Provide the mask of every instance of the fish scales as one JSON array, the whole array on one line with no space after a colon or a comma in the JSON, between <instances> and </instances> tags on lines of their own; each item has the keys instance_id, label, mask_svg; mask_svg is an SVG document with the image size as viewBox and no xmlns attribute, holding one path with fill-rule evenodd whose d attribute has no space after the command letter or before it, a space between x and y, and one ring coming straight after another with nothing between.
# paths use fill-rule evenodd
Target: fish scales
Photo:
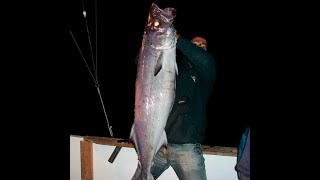
<instances>
[{"instance_id":1,"label":"fish scales","mask_svg":"<svg viewBox=\"0 0 320 180\"><path fill-rule=\"evenodd\" d=\"M152 3L150 8L141 46L137 61L137 69L135 89L135 107L134 122L132 126L129 139L133 144L137 153L139 165L141 169L139 179L148 180L153 178L150 172L154 156L162 146L167 147L167 139L165 131L165 126L174 102L175 97L176 75L178 72L176 61L176 30L173 25L173 23L176 13L175 8L169 7L161 9L154 3Z\"/></svg>"}]
</instances>

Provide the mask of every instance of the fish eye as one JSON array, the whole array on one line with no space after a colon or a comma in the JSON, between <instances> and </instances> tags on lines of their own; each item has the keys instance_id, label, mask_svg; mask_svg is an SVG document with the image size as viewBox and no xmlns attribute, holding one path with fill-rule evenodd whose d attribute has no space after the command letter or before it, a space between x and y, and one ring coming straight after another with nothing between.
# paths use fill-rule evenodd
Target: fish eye
<instances>
[{"instance_id":1,"label":"fish eye","mask_svg":"<svg viewBox=\"0 0 320 180\"><path fill-rule=\"evenodd\" d=\"M154 23L155 28L156 27L159 26L160 22L159 24L159 21L155 20Z\"/></svg>"}]
</instances>

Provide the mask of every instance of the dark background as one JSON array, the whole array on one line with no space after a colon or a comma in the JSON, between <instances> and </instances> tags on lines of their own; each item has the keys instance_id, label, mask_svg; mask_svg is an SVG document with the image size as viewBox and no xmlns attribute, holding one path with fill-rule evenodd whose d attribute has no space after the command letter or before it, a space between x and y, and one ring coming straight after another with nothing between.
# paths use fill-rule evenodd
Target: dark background
<instances>
[{"instance_id":1,"label":"dark background","mask_svg":"<svg viewBox=\"0 0 320 180\"><path fill-rule=\"evenodd\" d=\"M194 0L165 0L158 4L171 5L177 8L175 26L180 34L190 37L194 33L202 33L208 35L209 51L214 57L218 68L217 86L208 106L208 128L204 144L230 146L237 146L244 129L249 123L252 131L252 159L256 158L261 154L259 161L252 160L253 173L259 173L258 167L266 165L261 171L262 177L283 173L287 178L295 168L295 177L302 167L291 162L293 156L295 162L308 159L298 155L310 153L310 149L302 147L312 147L315 141L318 126L313 125L314 118L311 111L315 109L314 103L307 102L316 100L313 94L315 84L312 78L317 77L312 62L316 62L313 55L316 27L316 5L298 2L228 1ZM19 1L8 1L3 5L2 52L3 73L2 80L3 134L2 139L8 148L3 148L9 156L6 167L19 162L23 168L18 170L27 175L36 168L38 173L32 173L33 179L48 174L62 180L60 173L68 179L69 161L70 134L106 136L110 136L97 91L70 33L72 31L88 62L91 62L85 23L82 14L82 0L68 1ZM134 83L136 67L133 62L140 46L148 10L152 0L108 1L97 0L97 11L94 7L94 1L85 0L85 4L93 48L95 53L95 31L98 31L98 68L100 89L110 123L113 127L114 137L128 138L133 119L134 97ZM94 12L97 12L98 28L94 25ZM271 165L273 173L264 173ZM290 167L290 172L284 173L283 167ZM303 177L307 177L311 173L303 173ZM290 151L287 147L296 147ZM19 175L19 172L9 176Z\"/></svg>"},{"instance_id":2,"label":"dark background","mask_svg":"<svg viewBox=\"0 0 320 180\"><path fill-rule=\"evenodd\" d=\"M256 28L254 18L254 11L244 2L207 1L203 0L191 1L162 1L138 0L125 2L120 0L109 5L109 1L98 1L95 8L95 1L87 1L73 0L71 6L67 8L68 16L65 38L69 58L62 58L62 65L66 71L63 76L64 81L68 83L63 85L63 99L60 103L69 116L63 115L67 125L66 130L68 134L110 137L103 109L97 89L85 63L86 61L93 74L91 51L88 39L88 31L90 36L93 55L95 59L97 49L97 68L99 87L107 116L112 127L114 137L128 139L134 115L134 99L136 66L134 62L135 57L140 47L144 28L150 5L154 1L162 8L173 5L177 10L177 15L174 24L178 33L188 38L195 34L202 34L208 39L208 50L215 59L218 70L216 85L207 108L208 123L205 140L202 144L217 146L229 146L236 147L245 128L249 125L256 114L256 108L255 102L256 98L255 85L257 81L252 72L254 68L253 61L255 54L253 50ZM83 6L87 13L87 26L82 14ZM72 36L72 34L81 50L82 56Z\"/></svg>"}]
</instances>

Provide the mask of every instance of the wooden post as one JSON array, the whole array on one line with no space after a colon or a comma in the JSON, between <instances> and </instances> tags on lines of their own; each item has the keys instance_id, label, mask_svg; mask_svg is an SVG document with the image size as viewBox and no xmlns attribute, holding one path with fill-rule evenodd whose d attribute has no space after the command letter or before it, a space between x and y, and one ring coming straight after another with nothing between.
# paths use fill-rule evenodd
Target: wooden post
<instances>
[{"instance_id":1,"label":"wooden post","mask_svg":"<svg viewBox=\"0 0 320 180\"><path fill-rule=\"evenodd\" d=\"M85 140L80 142L81 164L81 180L93 180L93 146L92 142L86 141Z\"/></svg>"}]
</instances>

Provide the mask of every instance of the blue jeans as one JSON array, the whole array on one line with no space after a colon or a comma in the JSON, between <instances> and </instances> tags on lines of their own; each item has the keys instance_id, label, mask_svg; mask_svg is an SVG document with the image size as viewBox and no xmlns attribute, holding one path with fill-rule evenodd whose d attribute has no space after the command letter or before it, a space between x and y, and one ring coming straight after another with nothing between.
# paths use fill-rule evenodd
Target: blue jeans
<instances>
[{"instance_id":1,"label":"blue jeans","mask_svg":"<svg viewBox=\"0 0 320 180\"><path fill-rule=\"evenodd\" d=\"M167 169L171 166L180 180L206 180L205 160L202 153L201 144L173 144L169 143L167 151L163 147L159 150L154 158L154 163L151 169L151 173L155 180ZM140 167L138 166L132 180L136 180L140 173Z\"/></svg>"}]
</instances>

